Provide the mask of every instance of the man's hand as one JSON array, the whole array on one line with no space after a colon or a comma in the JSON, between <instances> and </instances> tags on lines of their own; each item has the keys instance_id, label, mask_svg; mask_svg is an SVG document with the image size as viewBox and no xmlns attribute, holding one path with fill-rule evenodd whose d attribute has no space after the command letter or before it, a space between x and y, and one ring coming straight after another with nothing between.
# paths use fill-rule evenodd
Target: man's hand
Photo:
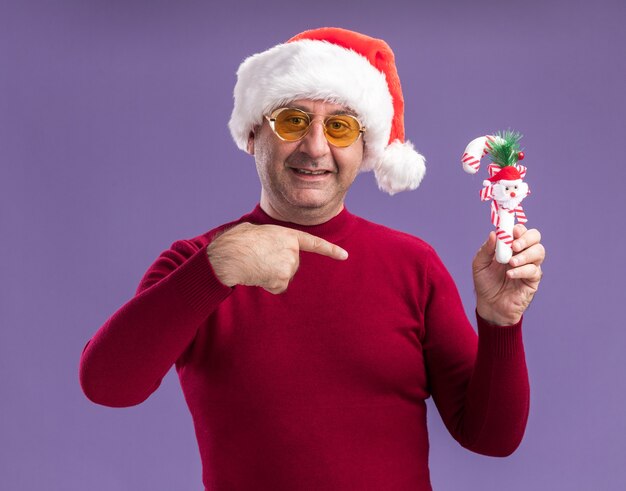
<instances>
[{"instance_id":1,"label":"man's hand","mask_svg":"<svg viewBox=\"0 0 626 491\"><path fill-rule=\"evenodd\" d=\"M345 250L323 239L301 231L275 225L255 225L248 223L242 223L228 230L213 241L207 248L207 253L215 274L222 283L231 287L235 285L260 286L271 293L276 294L284 292L298 268L300 251L312 252L340 260L345 260L349 256Z\"/></svg>"},{"instance_id":2,"label":"man's hand","mask_svg":"<svg viewBox=\"0 0 626 491\"><path fill-rule=\"evenodd\" d=\"M511 246L514 254L508 264L501 264L494 260L496 239L495 232L491 232L487 240L481 247L474 259L472 264L474 284L477 298L477 312L484 319L494 324L501 325L512 325L518 322L531 301L537 289L542 276L541 265L545 257L545 250L540 242L541 236L537 229L527 230L524 225L518 224L513 229L514 241Z\"/></svg>"}]
</instances>

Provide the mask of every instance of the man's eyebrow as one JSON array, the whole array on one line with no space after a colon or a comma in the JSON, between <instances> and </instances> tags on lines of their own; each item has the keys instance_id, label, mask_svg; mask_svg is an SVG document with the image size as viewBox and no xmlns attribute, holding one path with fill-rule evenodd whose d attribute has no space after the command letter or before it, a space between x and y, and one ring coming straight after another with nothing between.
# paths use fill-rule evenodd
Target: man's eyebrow
<instances>
[{"instance_id":1,"label":"man's eyebrow","mask_svg":"<svg viewBox=\"0 0 626 491\"><path fill-rule=\"evenodd\" d=\"M341 115L343 114L358 117L356 112L348 108L344 109L339 109L328 113L328 116ZM313 113L306 108L301 105L297 104L291 104L287 107L291 107L297 109L309 114L317 114Z\"/></svg>"},{"instance_id":2,"label":"man's eyebrow","mask_svg":"<svg viewBox=\"0 0 626 491\"><path fill-rule=\"evenodd\" d=\"M356 112L350 109L345 109L343 110L338 110L331 113L330 115L334 115L343 114L350 115L356 117L358 116Z\"/></svg>"}]
</instances>

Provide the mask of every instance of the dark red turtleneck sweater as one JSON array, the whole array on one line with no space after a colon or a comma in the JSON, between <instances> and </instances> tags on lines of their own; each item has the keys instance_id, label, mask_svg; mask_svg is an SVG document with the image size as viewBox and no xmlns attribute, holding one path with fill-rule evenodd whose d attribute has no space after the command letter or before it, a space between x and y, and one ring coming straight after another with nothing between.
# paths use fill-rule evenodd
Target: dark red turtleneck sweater
<instances>
[{"instance_id":1,"label":"dark red turtleneck sweater","mask_svg":"<svg viewBox=\"0 0 626 491\"><path fill-rule=\"evenodd\" d=\"M96 403L117 407L141 404L158 386L174 362L194 423L203 465L203 482L208 491L310 491L374 490L415 491L430 490L425 399L432 395L446 426L461 445L479 453L498 456L510 455L522 438L528 414L529 391L520 324L508 327L489 325L478 317L478 338L466 318L455 285L434 250L420 239L361 219L345 210L323 225L305 227L273 220L258 207L234 223L276 224L304 230L343 247L351 254L345 262L302 251L300 266L287 291L275 296L258 287L226 287L214 276L205 248L224 226L190 240L177 241L148 269L134 297L111 316L86 346L81 359L80 380L85 394Z\"/></svg>"}]
</instances>

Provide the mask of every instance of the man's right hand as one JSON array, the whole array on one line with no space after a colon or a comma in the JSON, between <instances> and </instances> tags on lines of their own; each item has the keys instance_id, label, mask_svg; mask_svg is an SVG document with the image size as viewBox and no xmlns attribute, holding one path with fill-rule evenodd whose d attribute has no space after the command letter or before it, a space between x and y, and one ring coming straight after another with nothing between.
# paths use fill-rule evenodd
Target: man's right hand
<instances>
[{"instance_id":1,"label":"man's right hand","mask_svg":"<svg viewBox=\"0 0 626 491\"><path fill-rule=\"evenodd\" d=\"M284 292L298 268L300 251L314 252L338 260L346 260L349 254L343 249L321 238L304 232L276 225L255 225L243 222L220 235L206 248L209 260L218 279L224 284L230 287L236 285L259 286L271 293L276 294Z\"/></svg>"}]
</instances>

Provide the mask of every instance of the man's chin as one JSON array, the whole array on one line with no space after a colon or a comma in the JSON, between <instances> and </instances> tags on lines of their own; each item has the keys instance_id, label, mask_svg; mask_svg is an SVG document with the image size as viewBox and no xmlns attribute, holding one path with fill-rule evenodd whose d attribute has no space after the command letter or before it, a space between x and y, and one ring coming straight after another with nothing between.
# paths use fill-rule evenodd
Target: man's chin
<instances>
[{"instance_id":1,"label":"man's chin","mask_svg":"<svg viewBox=\"0 0 626 491\"><path fill-rule=\"evenodd\" d=\"M317 209L324 208L330 205L333 200L326 195L325 193L314 190L309 190L306 192L300 193L292 197L290 201L293 206L303 209Z\"/></svg>"},{"instance_id":2,"label":"man's chin","mask_svg":"<svg viewBox=\"0 0 626 491\"><path fill-rule=\"evenodd\" d=\"M269 197L268 205L277 213L279 219L285 221L309 225L313 225L327 221L339 213L343 206L343 202L340 196L335 195L331 196L324 193L309 193L311 192L301 193L277 194L273 200Z\"/></svg>"}]
</instances>

